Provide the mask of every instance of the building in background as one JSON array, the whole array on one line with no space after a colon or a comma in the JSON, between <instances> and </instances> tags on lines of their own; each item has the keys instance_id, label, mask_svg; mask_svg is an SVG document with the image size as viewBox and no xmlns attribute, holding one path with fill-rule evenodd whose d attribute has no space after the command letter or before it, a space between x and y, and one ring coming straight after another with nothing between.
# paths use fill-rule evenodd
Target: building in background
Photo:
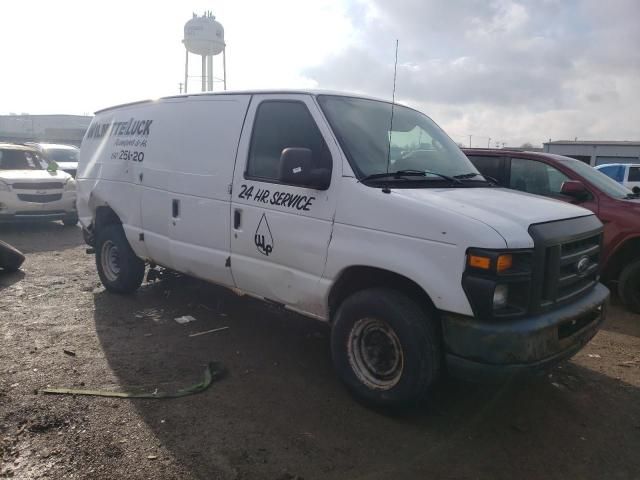
<instances>
[{"instance_id":1,"label":"building in background","mask_svg":"<svg viewBox=\"0 0 640 480\"><path fill-rule=\"evenodd\" d=\"M577 159L593 166L611 163L640 163L640 141L576 141L560 140L544 143L544 151Z\"/></svg>"},{"instance_id":2,"label":"building in background","mask_svg":"<svg viewBox=\"0 0 640 480\"><path fill-rule=\"evenodd\" d=\"M48 143L55 143L79 145L92 119L92 116L66 115L0 115L0 142L23 142L30 141Z\"/></svg>"}]
</instances>

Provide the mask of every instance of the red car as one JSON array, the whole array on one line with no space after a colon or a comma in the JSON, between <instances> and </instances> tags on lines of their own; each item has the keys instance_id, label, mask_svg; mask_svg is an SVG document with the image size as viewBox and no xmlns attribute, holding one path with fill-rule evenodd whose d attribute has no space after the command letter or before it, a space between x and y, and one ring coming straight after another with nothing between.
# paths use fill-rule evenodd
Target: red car
<instances>
[{"instance_id":1,"label":"red car","mask_svg":"<svg viewBox=\"0 0 640 480\"><path fill-rule=\"evenodd\" d=\"M588 165L576 159L547 153L486 149L462 149L481 173L495 180L499 186L554 198L582 206L594 212L604 224L604 235L602 255L602 282L617 285L617 290L622 301L632 311L640 314L640 196Z\"/></svg>"}]
</instances>

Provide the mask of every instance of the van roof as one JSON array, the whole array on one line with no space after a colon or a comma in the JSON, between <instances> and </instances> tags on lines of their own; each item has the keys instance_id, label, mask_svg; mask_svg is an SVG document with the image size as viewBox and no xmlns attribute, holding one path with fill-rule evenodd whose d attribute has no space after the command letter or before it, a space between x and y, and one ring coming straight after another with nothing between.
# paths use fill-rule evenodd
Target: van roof
<instances>
[{"instance_id":1,"label":"van roof","mask_svg":"<svg viewBox=\"0 0 640 480\"><path fill-rule=\"evenodd\" d=\"M149 99L138 101L130 102L113 106L102 109L95 112L97 114L124 107L154 102L169 99L208 96L241 95L276 94L287 94L310 95L314 96L321 95L329 95L349 97L366 99L386 102L391 103L387 100L373 97L357 93L326 90L310 89L265 89L263 90L231 90L219 92L205 92L189 93L177 95L166 96L154 99Z\"/></svg>"}]
</instances>

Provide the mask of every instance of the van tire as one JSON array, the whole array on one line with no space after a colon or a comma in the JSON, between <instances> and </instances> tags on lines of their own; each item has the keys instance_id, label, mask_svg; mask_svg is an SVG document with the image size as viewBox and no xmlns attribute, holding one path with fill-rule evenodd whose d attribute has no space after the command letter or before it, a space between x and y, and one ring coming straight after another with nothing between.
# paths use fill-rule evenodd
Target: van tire
<instances>
[{"instance_id":1,"label":"van tire","mask_svg":"<svg viewBox=\"0 0 640 480\"><path fill-rule=\"evenodd\" d=\"M618 293L624 305L630 310L636 313L640 313L640 260L636 260L625 267L619 277L618 284Z\"/></svg>"},{"instance_id":2,"label":"van tire","mask_svg":"<svg viewBox=\"0 0 640 480\"><path fill-rule=\"evenodd\" d=\"M343 301L336 313L331 332L331 350L334 367L349 391L358 399L369 406L394 409L413 405L425 397L429 389L439 377L441 364L441 343L435 311L426 311L416 302L400 292L384 288L371 288L354 293Z\"/></svg>"},{"instance_id":3,"label":"van tire","mask_svg":"<svg viewBox=\"0 0 640 480\"><path fill-rule=\"evenodd\" d=\"M118 224L110 224L99 229L97 233L95 254L97 270L102 283L108 291L116 293L132 293L140 287L144 276L145 268L145 262L136 256L128 242L122 226Z\"/></svg>"},{"instance_id":4,"label":"van tire","mask_svg":"<svg viewBox=\"0 0 640 480\"><path fill-rule=\"evenodd\" d=\"M14 272L18 271L25 259L24 255L21 252L11 245L7 243L0 240L0 269L2 269L6 272Z\"/></svg>"}]
</instances>

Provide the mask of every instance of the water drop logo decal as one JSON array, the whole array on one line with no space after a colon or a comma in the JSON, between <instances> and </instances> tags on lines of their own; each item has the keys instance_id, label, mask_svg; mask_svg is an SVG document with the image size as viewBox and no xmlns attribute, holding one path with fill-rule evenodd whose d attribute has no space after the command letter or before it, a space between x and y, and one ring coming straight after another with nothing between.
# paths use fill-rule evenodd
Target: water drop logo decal
<instances>
[{"instance_id":1,"label":"water drop logo decal","mask_svg":"<svg viewBox=\"0 0 640 480\"><path fill-rule=\"evenodd\" d=\"M273 249L273 237L270 230L265 214L263 213L254 236L254 241L258 251L265 256L269 256Z\"/></svg>"}]
</instances>

